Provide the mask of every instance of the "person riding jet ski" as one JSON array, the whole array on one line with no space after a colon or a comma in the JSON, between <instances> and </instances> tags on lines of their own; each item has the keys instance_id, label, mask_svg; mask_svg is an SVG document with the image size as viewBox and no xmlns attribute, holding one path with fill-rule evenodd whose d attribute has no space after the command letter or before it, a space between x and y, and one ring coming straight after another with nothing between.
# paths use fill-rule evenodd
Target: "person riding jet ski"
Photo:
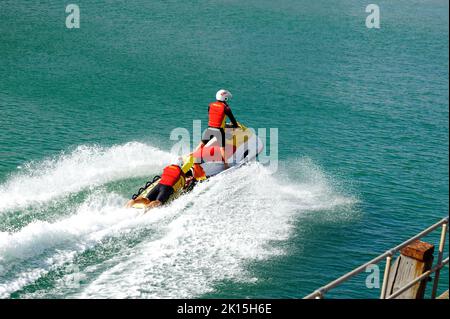
<instances>
[{"instance_id":1,"label":"person riding jet ski","mask_svg":"<svg viewBox=\"0 0 450 319\"><path fill-rule=\"evenodd\" d=\"M184 163L180 160L177 164L172 164L164 168L162 175L157 185L148 193L146 197L134 199L130 200L125 207L131 207L135 204L143 204L146 209L157 207L167 202L171 195L179 191L191 182L193 178L192 166L191 162Z\"/></svg>"},{"instance_id":2,"label":"person riding jet ski","mask_svg":"<svg viewBox=\"0 0 450 319\"><path fill-rule=\"evenodd\" d=\"M224 164L226 170L229 166L225 159L225 132L224 130L226 121L226 117L228 117L232 123L232 128L238 128L239 126L227 102L232 98L232 94L228 90L220 89L216 94L216 101L211 103L210 103L208 111L209 115L208 129L205 132L200 143L194 152L198 151L200 149L209 142L212 138L216 138L220 146L220 151Z\"/></svg>"}]
</instances>

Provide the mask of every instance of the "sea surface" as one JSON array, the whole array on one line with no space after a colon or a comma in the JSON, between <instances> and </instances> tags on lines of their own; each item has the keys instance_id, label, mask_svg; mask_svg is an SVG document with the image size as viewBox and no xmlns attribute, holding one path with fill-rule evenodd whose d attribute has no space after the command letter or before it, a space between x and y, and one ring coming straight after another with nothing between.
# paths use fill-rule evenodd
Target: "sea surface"
<instances>
[{"instance_id":1,"label":"sea surface","mask_svg":"<svg viewBox=\"0 0 450 319\"><path fill-rule=\"evenodd\" d=\"M366 1L247 0L179 1L168 0L104 1L74 0L80 9L80 29L66 28L66 1L0 1L0 298L300 298L405 240L449 214L449 2L445 0L414 0L376 1L380 9L380 29L366 27ZM175 157L170 133L178 127L193 131L193 120L200 120L206 129L207 107L221 87L234 93L230 104L237 120L252 128L278 128L278 168L276 172L258 161L202 184L181 199L145 215L122 208L131 195ZM378 298L381 289L366 287L366 272L330 292L329 298ZM444 271L438 292L448 289L448 270ZM439 231L425 239L437 245ZM267 134L266 151L273 154Z\"/></svg>"}]
</instances>

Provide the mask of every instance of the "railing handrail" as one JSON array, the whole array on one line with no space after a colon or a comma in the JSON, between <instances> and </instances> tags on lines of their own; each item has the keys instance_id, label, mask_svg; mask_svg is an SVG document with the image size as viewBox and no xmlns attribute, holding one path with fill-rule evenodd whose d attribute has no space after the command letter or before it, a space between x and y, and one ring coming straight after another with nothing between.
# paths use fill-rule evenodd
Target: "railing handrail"
<instances>
[{"instance_id":1,"label":"railing handrail","mask_svg":"<svg viewBox=\"0 0 450 319\"><path fill-rule=\"evenodd\" d=\"M376 264L382 260L387 257L392 257L396 253L413 242L427 235L441 226L449 223L449 215L431 226L414 236L400 244L378 256L366 263L360 266L338 278L324 286L321 287L305 297L303 299L310 299L323 296L327 292L340 284L357 275L365 271L369 265Z\"/></svg>"}]
</instances>

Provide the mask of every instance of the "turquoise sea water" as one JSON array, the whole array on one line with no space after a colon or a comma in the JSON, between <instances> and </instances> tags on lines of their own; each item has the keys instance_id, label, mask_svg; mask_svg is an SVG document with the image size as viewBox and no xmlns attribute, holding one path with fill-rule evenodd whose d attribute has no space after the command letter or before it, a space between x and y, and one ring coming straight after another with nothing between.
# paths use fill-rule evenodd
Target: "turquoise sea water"
<instances>
[{"instance_id":1,"label":"turquoise sea water","mask_svg":"<svg viewBox=\"0 0 450 319\"><path fill-rule=\"evenodd\" d=\"M66 29L65 1L28 2L3 0L0 4L0 298L72 298L87 297L128 298L177 297L300 298L418 232L448 214L449 204L449 110L448 1L378 1L381 11L381 29L366 29L365 1L258 1L76 1L81 11L81 29ZM172 159L170 131L178 126L192 130L193 119L207 120L207 106L219 88L227 88L235 95L231 105L238 120L253 128L279 128L279 170L275 173L256 163L201 186L182 200L142 217L121 208L132 193ZM363 274L328 295L337 298L377 298L380 289L366 289ZM446 269L439 290L448 289L448 273ZM438 233L427 239L436 243Z\"/></svg>"}]
</instances>

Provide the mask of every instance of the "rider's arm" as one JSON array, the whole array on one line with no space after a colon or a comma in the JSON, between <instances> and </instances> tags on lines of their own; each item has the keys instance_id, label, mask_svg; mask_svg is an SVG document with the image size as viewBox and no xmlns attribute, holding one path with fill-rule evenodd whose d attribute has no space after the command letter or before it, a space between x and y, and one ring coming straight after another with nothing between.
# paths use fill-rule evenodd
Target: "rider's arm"
<instances>
[{"instance_id":1,"label":"rider's arm","mask_svg":"<svg viewBox=\"0 0 450 319\"><path fill-rule=\"evenodd\" d=\"M232 123L235 128L238 128L239 126L232 112L230 107L227 105L225 108L225 113L228 117Z\"/></svg>"}]
</instances>

